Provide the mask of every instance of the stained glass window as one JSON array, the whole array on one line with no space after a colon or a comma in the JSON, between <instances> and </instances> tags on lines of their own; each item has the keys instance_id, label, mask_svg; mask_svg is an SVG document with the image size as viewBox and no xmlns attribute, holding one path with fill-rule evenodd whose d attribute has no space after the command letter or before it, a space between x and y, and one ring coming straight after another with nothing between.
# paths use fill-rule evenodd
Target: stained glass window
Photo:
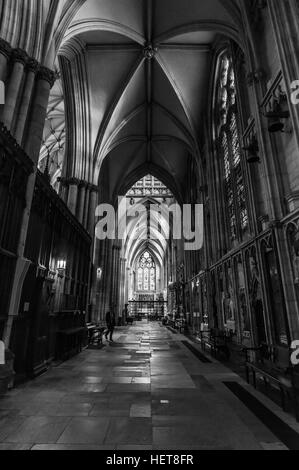
<instances>
[{"instance_id":1,"label":"stained glass window","mask_svg":"<svg viewBox=\"0 0 299 470\"><path fill-rule=\"evenodd\" d=\"M131 188L127 194L127 197L131 197L142 198L146 196L159 197L163 197L172 198L173 196L171 191L160 181L152 175L147 175L139 181Z\"/></svg>"},{"instance_id":2,"label":"stained glass window","mask_svg":"<svg viewBox=\"0 0 299 470\"><path fill-rule=\"evenodd\" d=\"M140 258L138 266L138 290L143 292L147 292L151 291L152 292L156 291L156 265L152 257L147 250Z\"/></svg>"},{"instance_id":3,"label":"stained glass window","mask_svg":"<svg viewBox=\"0 0 299 470\"><path fill-rule=\"evenodd\" d=\"M235 83L235 77L232 58L227 51L220 56L219 63L219 73L217 82L215 109L216 113L215 120L215 129L217 145L218 150L223 163L223 185L225 196L225 209L231 240L235 240L239 235L241 236L247 230L248 226L247 198L242 169L240 137L238 127L237 100L237 95Z\"/></svg>"}]
</instances>

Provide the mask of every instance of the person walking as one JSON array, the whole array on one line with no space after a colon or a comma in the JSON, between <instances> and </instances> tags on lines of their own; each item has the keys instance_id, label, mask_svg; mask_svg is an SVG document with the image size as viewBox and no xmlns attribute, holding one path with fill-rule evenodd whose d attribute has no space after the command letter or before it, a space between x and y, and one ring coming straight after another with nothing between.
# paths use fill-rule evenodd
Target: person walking
<instances>
[{"instance_id":1,"label":"person walking","mask_svg":"<svg viewBox=\"0 0 299 470\"><path fill-rule=\"evenodd\" d=\"M106 318L107 330L105 334L105 337L108 342L108 336L110 335L109 343L113 343L113 336L114 330L116 325L115 316L114 312L109 312L106 314Z\"/></svg>"}]
</instances>

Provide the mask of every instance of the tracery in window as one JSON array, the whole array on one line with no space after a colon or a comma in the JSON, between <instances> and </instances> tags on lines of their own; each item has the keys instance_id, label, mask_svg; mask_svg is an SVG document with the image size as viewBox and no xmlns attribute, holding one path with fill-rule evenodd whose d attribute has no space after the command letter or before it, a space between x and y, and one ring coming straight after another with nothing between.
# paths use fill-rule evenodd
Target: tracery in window
<instances>
[{"instance_id":1,"label":"tracery in window","mask_svg":"<svg viewBox=\"0 0 299 470\"><path fill-rule=\"evenodd\" d=\"M215 123L215 127L217 146L222 161L223 173L223 186L226 204L225 205L226 217L230 233L231 240L235 240L238 236L243 234L247 230L249 221L248 221L247 198L243 175L241 160L241 147L238 127L237 100L234 69L232 59L229 53L225 51L220 58L218 79L216 84Z\"/></svg>"},{"instance_id":2,"label":"tracery in window","mask_svg":"<svg viewBox=\"0 0 299 470\"><path fill-rule=\"evenodd\" d=\"M155 262L152 257L147 250L140 258L138 265L138 291L147 292L156 292L156 266Z\"/></svg>"},{"instance_id":3,"label":"tracery in window","mask_svg":"<svg viewBox=\"0 0 299 470\"><path fill-rule=\"evenodd\" d=\"M153 176L149 174L136 183L129 191L127 194L127 197L131 197L142 198L146 196L153 197L162 197L171 198L173 197L172 193L163 183Z\"/></svg>"}]
</instances>

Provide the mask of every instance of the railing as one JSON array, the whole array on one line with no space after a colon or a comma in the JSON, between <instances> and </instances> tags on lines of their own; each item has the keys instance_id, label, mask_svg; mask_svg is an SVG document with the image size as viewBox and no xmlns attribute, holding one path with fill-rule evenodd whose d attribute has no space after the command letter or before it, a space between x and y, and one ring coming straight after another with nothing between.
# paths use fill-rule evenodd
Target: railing
<instances>
[{"instance_id":1,"label":"railing","mask_svg":"<svg viewBox=\"0 0 299 470\"><path fill-rule=\"evenodd\" d=\"M129 314L137 318L149 318L158 319L163 317L167 312L167 302L161 301L130 301L129 304Z\"/></svg>"}]
</instances>

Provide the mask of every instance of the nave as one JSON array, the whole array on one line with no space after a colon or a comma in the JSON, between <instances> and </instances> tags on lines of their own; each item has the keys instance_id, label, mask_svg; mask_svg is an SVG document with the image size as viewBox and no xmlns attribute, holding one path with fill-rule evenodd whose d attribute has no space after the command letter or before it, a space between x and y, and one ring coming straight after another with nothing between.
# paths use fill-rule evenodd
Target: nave
<instances>
[{"instance_id":1,"label":"nave","mask_svg":"<svg viewBox=\"0 0 299 470\"><path fill-rule=\"evenodd\" d=\"M107 344L101 349L90 349L69 361L52 368L48 373L25 385L16 388L0 401L0 450L135 450L276 450L299 449L299 425L263 395L246 384L244 380L214 359L207 355L208 362L202 362L181 342L187 339L179 334L174 334L160 324L144 321L133 326L118 328L113 346ZM256 416L260 411L256 403L250 410L250 399L244 403L232 392L239 387L257 399L264 412L264 423Z\"/></svg>"},{"instance_id":2,"label":"nave","mask_svg":"<svg viewBox=\"0 0 299 470\"><path fill-rule=\"evenodd\" d=\"M126 448L250 449L294 449L299 445L299 0L0 0L0 448ZM116 342L94 350L94 342L108 327Z\"/></svg>"}]
</instances>

